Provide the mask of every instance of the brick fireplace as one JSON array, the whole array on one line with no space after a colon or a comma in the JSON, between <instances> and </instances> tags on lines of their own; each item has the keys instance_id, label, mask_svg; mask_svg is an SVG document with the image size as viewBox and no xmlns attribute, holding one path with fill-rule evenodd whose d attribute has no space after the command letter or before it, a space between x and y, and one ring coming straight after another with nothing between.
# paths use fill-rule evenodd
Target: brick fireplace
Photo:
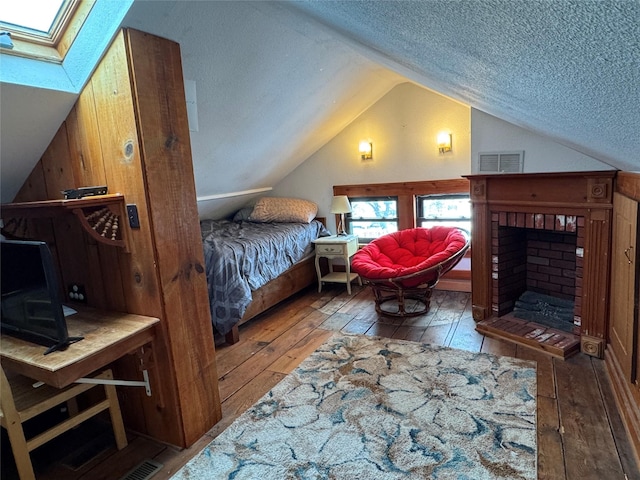
<instances>
[{"instance_id":1,"label":"brick fireplace","mask_svg":"<svg viewBox=\"0 0 640 480\"><path fill-rule=\"evenodd\" d=\"M571 323L577 327L581 325L581 313L584 230L584 217L557 215L545 215L530 213L500 212L492 214L492 315L502 316L514 310L517 299L524 293L528 291L571 301L574 305ZM579 327L571 330L579 332Z\"/></svg>"},{"instance_id":2,"label":"brick fireplace","mask_svg":"<svg viewBox=\"0 0 640 480\"><path fill-rule=\"evenodd\" d=\"M469 175L473 210L472 269L472 291L473 313L479 331L487 335L505 339L563 357L581 349L585 353L602 358L606 339L608 308L610 230L614 171L543 174ZM516 318L511 311L521 303L520 296L531 292L570 302L570 308L563 304L569 324L545 325Z\"/></svg>"}]
</instances>

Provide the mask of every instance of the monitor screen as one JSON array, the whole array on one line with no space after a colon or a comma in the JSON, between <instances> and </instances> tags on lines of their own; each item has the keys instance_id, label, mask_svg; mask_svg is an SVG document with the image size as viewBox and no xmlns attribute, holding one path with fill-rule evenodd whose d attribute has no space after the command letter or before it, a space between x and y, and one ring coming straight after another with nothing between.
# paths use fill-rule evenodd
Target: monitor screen
<instances>
[{"instance_id":1,"label":"monitor screen","mask_svg":"<svg viewBox=\"0 0 640 480\"><path fill-rule=\"evenodd\" d=\"M50 348L45 353L66 348L73 339L69 338L61 301L57 276L52 255L46 243L38 241L1 240L0 247L1 276L0 280L1 296L1 319L0 326L3 332Z\"/></svg>"}]
</instances>

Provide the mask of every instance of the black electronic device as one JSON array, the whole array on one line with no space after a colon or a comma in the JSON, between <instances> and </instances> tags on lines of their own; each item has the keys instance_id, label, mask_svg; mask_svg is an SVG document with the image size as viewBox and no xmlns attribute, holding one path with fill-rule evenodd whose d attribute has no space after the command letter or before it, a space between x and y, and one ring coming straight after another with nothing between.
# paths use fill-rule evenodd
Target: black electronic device
<instances>
[{"instance_id":1,"label":"black electronic device","mask_svg":"<svg viewBox=\"0 0 640 480\"><path fill-rule=\"evenodd\" d=\"M58 278L52 255L46 243L41 241L1 240L0 245L1 276L0 280L1 298L1 317L0 326L2 333L17 337L49 348L44 353L45 355L54 351L66 349L69 344L82 339L82 337L69 337L62 304Z\"/></svg>"},{"instance_id":2,"label":"black electronic device","mask_svg":"<svg viewBox=\"0 0 640 480\"><path fill-rule=\"evenodd\" d=\"M108 191L108 187L105 185L100 186L82 187L64 190L61 192L64 196L65 199L77 199L82 198L88 196L105 195Z\"/></svg>"}]
</instances>

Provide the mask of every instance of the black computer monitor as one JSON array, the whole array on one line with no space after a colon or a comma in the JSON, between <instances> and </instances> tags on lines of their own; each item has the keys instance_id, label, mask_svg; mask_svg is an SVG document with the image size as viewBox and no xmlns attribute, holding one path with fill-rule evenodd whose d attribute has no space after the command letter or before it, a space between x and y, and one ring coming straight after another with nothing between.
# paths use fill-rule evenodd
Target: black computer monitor
<instances>
[{"instance_id":1,"label":"black computer monitor","mask_svg":"<svg viewBox=\"0 0 640 480\"><path fill-rule=\"evenodd\" d=\"M1 276L0 280L1 298L1 316L0 327L3 333L48 347L44 354L66 349L69 344L82 338L77 337L69 337L61 300L58 279L52 255L46 243L41 241L1 240L0 247Z\"/></svg>"}]
</instances>

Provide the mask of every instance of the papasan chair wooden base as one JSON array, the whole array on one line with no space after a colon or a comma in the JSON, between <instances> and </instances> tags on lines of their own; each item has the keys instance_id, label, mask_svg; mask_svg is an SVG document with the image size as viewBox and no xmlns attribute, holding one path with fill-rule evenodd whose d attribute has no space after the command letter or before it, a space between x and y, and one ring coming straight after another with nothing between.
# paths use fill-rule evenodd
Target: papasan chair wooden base
<instances>
[{"instance_id":1,"label":"papasan chair wooden base","mask_svg":"<svg viewBox=\"0 0 640 480\"><path fill-rule=\"evenodd\" d=\"M470 245L470 234L464 230L456 227L437 226L430 228L416 228L403 230L386 235L374 240L357 252L352 259L351 270L359 274L365 284L371 286L374 294L376 311L380 314L403 317L417 316L428 312L433 287L437 284L441 276L454 267L463 257ZM393 302L397 303L397 311L385 309L381 306ZM414 300L418 305L411 305L411 311L407 307L407 300Z\"/></svg>"}]
</instances>

